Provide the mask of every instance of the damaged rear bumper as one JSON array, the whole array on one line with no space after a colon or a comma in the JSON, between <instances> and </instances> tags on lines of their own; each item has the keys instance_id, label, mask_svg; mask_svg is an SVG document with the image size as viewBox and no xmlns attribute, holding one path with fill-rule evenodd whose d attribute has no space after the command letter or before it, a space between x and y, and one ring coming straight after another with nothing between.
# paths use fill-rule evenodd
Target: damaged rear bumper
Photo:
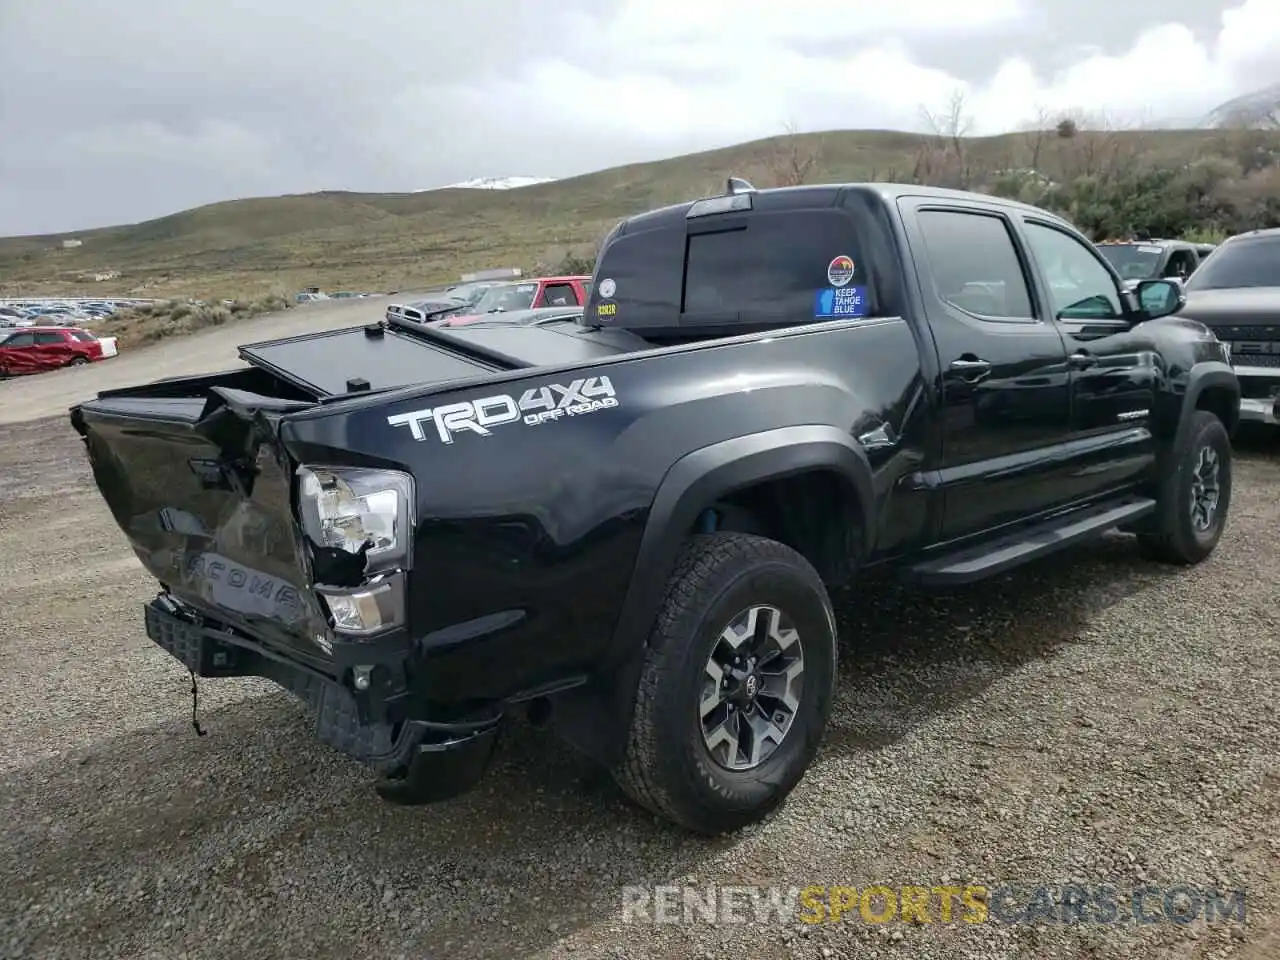
<instances>
[{"instance_id":1,"label":"damaged rear bumper","mask_svg":"<svg viewBox=\"0 0 1280 960\"><path fill-rule=\"evenodd\" d=\"M459 720L393 719L385 708L371 713L368 704L359 702L352 690L325 674L232 631L186 611L163 594L144 606L147 636L198 677L256 676L273 681L307 705L315 718L315 736L324 743L369 767L381 777L377 790L386 800L406 804L436 802L468 791L482 778L493 750L502 716L500 712Z\"/></svg>"}]
</instances>

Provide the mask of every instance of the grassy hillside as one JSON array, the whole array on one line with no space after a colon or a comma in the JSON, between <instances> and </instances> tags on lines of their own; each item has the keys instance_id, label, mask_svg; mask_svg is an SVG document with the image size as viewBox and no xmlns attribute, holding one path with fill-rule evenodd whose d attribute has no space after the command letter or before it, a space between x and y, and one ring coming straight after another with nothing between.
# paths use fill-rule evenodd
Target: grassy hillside
<instances>
[{"instance_id":1,"label":"grassy hillside","mask_svg":"<svg viewBox=\"0 0 1280 960\"><path fill-rule=\"evenodd\" d=\"M647 208L719 191L727 174L745 176L762 188L791 178L814 182L870 180L938 180L943 165L972 184L990 182L1004 171L1034 167L1056 178L1076 179L1099 172L1105 166L1182 167L1209 154L1223 155L1240 147L1219 131L1082 132L1065 139L1052 131L958 140L881 131L845 131L774 138L655 162L631 165L512 191L444 190L410 194L325 193L232 201L205 206L147 222L64 235L0 239L0 295L60 293L214 297L253 296L317 285L327 289L396 290L454 280L461 272L495 266L555 263L568 252L587 253L616 220ZM85 275L108 270L120 271L121 279L98 283ZM61 250L63 236L81 239L81 247Z\"/></svg>"}]
</instances>

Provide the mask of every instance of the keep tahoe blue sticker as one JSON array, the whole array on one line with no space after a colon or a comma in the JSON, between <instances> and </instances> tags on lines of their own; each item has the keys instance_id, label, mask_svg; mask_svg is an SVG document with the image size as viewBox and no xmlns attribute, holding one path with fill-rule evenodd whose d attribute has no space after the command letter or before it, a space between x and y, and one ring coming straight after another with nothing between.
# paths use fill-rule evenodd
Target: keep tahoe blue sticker
<instances>
[{"instance_id":1,"label":"keep tahoe blue sticker","mask_svg":"<svg viewBox=\"0 0 1280 960\"><path fill-rule=\"evenodd\" d=\"M819 318L830 318L863 317L868 315L869 306L865 286L848 286L824 289L817 292L815 300L814 317Z\"/></svg>"}]
</instances>

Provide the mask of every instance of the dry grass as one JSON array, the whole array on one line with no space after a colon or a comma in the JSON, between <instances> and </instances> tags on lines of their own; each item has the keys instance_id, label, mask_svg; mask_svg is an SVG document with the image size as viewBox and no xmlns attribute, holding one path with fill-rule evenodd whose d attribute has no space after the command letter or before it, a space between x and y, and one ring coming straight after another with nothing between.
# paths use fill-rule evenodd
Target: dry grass
<instances>
[{"instance_id":1,"label":"dry grass","mask_svg":"<svg viewBox=\"0 0 1280 960\"><path fill-rule=\"evenodd\" d=\"M118 337L120 346L127 347L136 346L221 325L290 307L292 302L282 295L275 293L251 299L239 299L226 303L191 303L186 301L164 300L117 312L106 319L96 331L101 334Z\"/></svg>"}]
</instances>

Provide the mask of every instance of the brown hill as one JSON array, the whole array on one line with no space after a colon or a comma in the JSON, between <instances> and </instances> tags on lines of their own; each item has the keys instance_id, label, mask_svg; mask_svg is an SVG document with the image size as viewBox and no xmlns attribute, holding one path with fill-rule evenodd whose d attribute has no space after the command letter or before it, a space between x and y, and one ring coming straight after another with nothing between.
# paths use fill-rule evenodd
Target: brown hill
<instances>
[{"instance_id":1,"label":"brown hill","mask_svg":"<svg viewBox=\"0 0 1280 960\"><path fill-rule=\"evenodd\" d=\"M574 178L507 191L451 189L407 194L323 193L230 201L209 205L138 224L90 230L65 235L0 239L0 294L249 296L316 285L325 289L382 290L409 289L456 278L463 271L498 266L555 263L568 252L588 252L613 222L637 211L718 191L727 175L745 176L761 187L800 178L808 182L960 179L972 185L990 182L1002 171L1036 169L1049 178L1073 179L1121 166L1181 167L1207 155L1234 150L1231 131L1177 131L1083 132L1064 138L1051 131L955 140L884 131L845 131L772 138L706 152L614 168ZM93 272L120 270L120 280L92 282ZM62 249L61 241L72 236L83 241L78 248Z\"/></svg>"}]
</instances>

